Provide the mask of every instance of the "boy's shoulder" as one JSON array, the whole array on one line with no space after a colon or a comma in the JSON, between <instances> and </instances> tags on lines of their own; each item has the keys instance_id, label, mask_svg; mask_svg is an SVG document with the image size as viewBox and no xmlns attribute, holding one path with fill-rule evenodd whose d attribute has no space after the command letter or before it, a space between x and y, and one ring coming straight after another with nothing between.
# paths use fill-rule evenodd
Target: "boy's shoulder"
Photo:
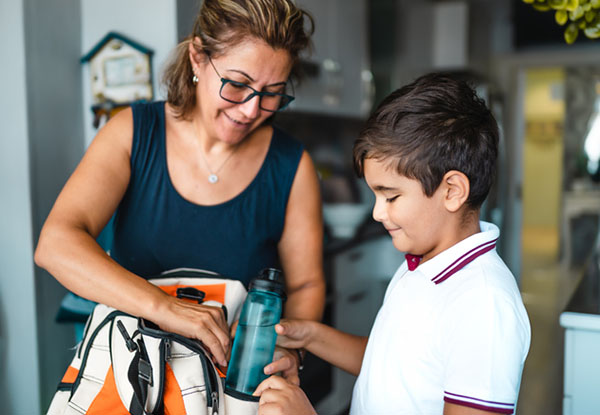
<instances>
[{"instance_id":1,"label":"boy's shoulder","mask_svg":"<svg viewBox=\"0 0 600 415\"><path fill-rule=\"evenodd\" d=\"M503 296L520 301L520 293L514 276L496 251L496 243L499 237L499 230L496 225L481 221L480 226L481 231L459 242L418 267L419 272L432 282L440 295L457 296L467 293L471 295L492 296Z\"/></svg>"},{"instance_id":2,"label":"boy's shoulder","mask_svg":"<svg viewBox=\"0 0 600 415\"><path fill-rule=\"evenodd\" d=\"M513 303L513 302L522 303L521 295L518 287L516 278L495 250L487 253L458 271L456 277L445 286L448 296L460 298L464 301L468 297L482 301L506 302Z\"/></svg>"},{"instance_id":3,"label":"boy's shoulder","mask_svg":"<svg viewBox=\"0 0 600 415\"><path fill-rule=\"evenodd\" d=\"M418 270L422 273L436 285L443 286L448 286L447 281L456 281L455 274L461 274L468 273L474 264L489 263L497 266L492 269L504 274L508 270L499 257L495 253L496 243L499 237L499 230L497 226L491 223L481 221L479 225L481 231L466 238L440 253L426 262L418 266Z\"/></svg>"}]
</instances>

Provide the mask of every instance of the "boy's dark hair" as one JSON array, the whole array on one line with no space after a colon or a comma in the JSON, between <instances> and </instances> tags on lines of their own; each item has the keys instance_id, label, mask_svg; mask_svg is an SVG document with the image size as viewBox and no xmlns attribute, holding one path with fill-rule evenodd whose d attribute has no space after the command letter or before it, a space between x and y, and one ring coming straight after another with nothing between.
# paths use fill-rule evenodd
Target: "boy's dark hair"
<instances>
[{"instance_id":1,"label":"boy's dark hair","mask_svg":"<svg viewBox=\"0 0 600 415\"><path fill-rule=\"evenodd\" d=\"M369 119L354 145L354 167L359 177L364 176L364 160L370 158L388 162L401 175L420 181L426 196L431 197L448 171L456 170L465 174L470 182L470 193L466 203L471 209L478 209L487 197L495 177L499 135L496 121L484 102L467 83L448 74L432 73L420 77L410 84L395 91L385 98Z\"/></svg>"}]
</instances>

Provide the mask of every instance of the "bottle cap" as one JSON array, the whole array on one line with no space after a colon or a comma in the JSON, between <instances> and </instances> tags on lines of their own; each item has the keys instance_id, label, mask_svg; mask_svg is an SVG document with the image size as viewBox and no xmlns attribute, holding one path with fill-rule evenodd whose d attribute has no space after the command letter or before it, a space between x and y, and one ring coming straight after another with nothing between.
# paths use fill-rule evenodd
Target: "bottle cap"
<instances>
[{"instance_id":1,"label":"bottle cap","mask_svg":"<svg viewBox=\"0 0 600 415\"><path fill-rule=\"evenodd\" d=\"M256 289L267 291L270 291L278 295L284 299L286 299L285 289L285 285L283 279L281 270L273 268L266 268L261 270L258 276L251 281L249 285L249 290Z\"/></svg>"}]
</instances>

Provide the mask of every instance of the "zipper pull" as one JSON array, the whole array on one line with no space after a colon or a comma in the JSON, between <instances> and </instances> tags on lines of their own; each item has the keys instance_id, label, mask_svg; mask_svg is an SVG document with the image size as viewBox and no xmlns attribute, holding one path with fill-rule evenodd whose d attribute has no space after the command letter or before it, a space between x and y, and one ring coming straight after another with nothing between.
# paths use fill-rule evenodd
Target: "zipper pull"
<instances>
[{"instance_id":1,"label":"zipper pull","mask_svg":"<svg viewBox=\"0 0 600 415\"><path fill-rule=\"evenodd\" d=\"M164 339L165 351L165 361L167 361L171 359L171 340L167 338Z\"/></svg>"},{"instance_id":2,"label":"zipper pull","mask_svg":"<svg viewBox=\"0 0 600 415\"><path fill-rule=\"evenodd\" d=\"M212 407L212 415L218 415L219 407L219 401L218 392L214 391L211 393Z\"/></svg>"},{"instance_id":3,"label":"zipper pull","mask_svg":"<svg viewBox=\"0 0 600 415\"><path fill-rule=\"evenodd\" d=\"M117 322L117 327L124 339L128 350L131 352L138 350L138 346L137 345L129 335L126 329L123 324L119 319Z\"/></svg>"}]
</instances>

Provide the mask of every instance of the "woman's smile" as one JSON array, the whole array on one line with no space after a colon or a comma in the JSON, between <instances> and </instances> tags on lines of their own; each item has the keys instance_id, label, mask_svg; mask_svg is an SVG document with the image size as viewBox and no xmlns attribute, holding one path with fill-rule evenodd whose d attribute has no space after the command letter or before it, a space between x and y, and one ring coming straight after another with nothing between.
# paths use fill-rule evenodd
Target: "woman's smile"
<instances>
[{"instance_id":1,"label":"woman's smile","mask_svg":"<svg viewBox=\"0 0 600 415\"><path fill-rule=\"evenodd\" d=\"M252 125L252 124L254 120L249 121L247 122L243 122L236 119L232 117L224 111L222 113L224 114L227 119L233 123L235 127L240 128L246 128Z\"/></svg>"}]
</instances>

